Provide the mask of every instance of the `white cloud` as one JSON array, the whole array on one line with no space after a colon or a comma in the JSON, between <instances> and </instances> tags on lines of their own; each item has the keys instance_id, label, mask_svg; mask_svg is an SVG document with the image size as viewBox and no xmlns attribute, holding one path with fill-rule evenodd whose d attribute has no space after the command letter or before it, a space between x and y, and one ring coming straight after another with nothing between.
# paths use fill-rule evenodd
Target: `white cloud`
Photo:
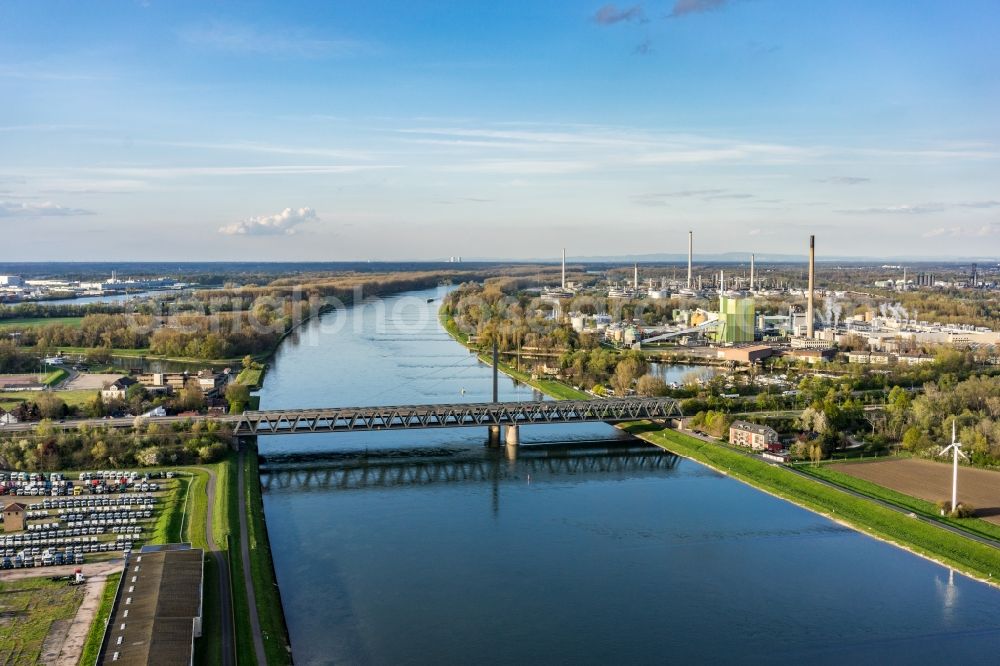
<instances>
[{"instance_id":1,"label":"white cloud","mask_svg":"<svg viewBox=\"0 0 1000 666\"><path fill-rule=\"evenodd\" d=\"M218 232L227 235L291 235L296 233L298 225L308 221L314 221L319 219L314 209L306 207L296 209L287 208L277 214L266 216L254 216L241 221L220 228Z\"/></svg>"},{"instance_id":2,"label":"white cloud","mask_svg":"<svg viewBox=\"0 0 1000 666\"><path fill-rule=\"evenodd\" d=\"M0 217L33 217L89 215L94 213L88 210L67 207L48 201L6 201L0 201Z\"/></svg>"}]
</instances>

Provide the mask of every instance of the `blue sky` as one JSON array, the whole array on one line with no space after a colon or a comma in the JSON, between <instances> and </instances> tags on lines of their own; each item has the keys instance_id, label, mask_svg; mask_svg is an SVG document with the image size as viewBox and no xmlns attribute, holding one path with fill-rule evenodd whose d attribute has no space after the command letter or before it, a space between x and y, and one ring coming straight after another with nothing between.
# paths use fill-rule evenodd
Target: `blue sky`
<instances>
[{"instance_id":1,"label":"blue sky","mask_svg":"<svg viewBox=\"0 0 1000 666\"><path fill-rule=\"evenodd\" d=\"M6 260L281 260L432 259L451 256L554 257L565 244L571 256L684 252L689 227L704 252L800 252L813 232L822 253L867 256L1000 254L1000 3L867 0L662 0L658 2L251 2L209 1L25 2L0 3L0 257Z\"/></svg>"}]
</instances>

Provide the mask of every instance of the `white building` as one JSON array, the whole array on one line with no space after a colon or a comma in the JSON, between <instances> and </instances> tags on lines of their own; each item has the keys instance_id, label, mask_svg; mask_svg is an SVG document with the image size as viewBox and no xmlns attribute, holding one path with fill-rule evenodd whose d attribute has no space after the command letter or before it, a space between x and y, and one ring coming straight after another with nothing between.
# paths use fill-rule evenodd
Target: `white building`
<instances>
[{"instance_id":1,"label":"white building","mask_svg":"<svg viewBox=\"0 0 1000 666\"><path fill-rule=\"evenodd\" d=\"M24 282L20 276L8 275L0 275L0 286L19 287L23 286Z\"/></svg>"}]
</instances>

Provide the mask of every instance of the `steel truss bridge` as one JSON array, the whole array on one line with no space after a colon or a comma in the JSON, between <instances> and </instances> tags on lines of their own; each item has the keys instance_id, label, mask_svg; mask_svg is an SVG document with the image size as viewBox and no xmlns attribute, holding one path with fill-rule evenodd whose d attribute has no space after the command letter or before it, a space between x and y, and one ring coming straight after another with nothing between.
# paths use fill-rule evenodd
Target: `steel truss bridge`
<instances>
[{"instance_id":1,"label":"steel truss bridge","mask_svg":"<svg viewBox=\"0 0 1000 666\"><path fill-rule=\"evenodd\" d=\"M678 401L668 398L625 398L611 399L474 403L435 405L421 405L248 411L228 419L234 424L234 435L251 436L288 434L420 429L455 427L509 426L598 422L620 422L648 419L662 420L682 416Z\"/></svg>"},{"instance_id":2,"label":"steel truss bridge","mask_svg":"<svg viewBox=\"0 0 1000 666\"><path fill-rule=\"evenodd\" d=\"M632 477L659 473L676 468L678 456L649 445L637 447L617 447L604 450L575 451L558 454L547 453L543 445L521 448L516 463L499 455L435 460L417 459L413 460L373 459L325 466L263 465L260 477L263 490L278 490L290 488L327 488L341 490L359 490L379 488L396 488L442 484L525 482L529 477L532 483L603 476L617 474Z\"/></svg>"}]
</instances>

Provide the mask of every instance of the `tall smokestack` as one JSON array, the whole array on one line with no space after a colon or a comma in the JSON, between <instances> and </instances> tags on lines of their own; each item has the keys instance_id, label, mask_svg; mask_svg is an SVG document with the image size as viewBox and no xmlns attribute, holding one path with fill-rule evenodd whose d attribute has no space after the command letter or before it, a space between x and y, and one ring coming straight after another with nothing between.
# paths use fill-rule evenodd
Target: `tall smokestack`
<instances>
[{"instance_id":1,"label":"tall smokestack","mask_svg":"<svg viewBox=\"0 0 1000 666\"><path fill-rule=\"evenodd\" d=\"M755 259L754 254L751 254L750 268L749 291L754 291L754 285Z\"/></svg>"},{"instance_id":2,"label":"tall smokestack","mask_svg":"<svg viewBox=\"0 0 1000 666\"><path fill-rule=\"evenodd\" d=\"M639 289L639 285L638 268L636 262L634 265L634 289L637 293Z\"/></svg>"},{"instance_id":3,"label":"tall smokestack","mask_svg":"<svg viewBox=\"0 0 1000 666\"><path fill-rule=\"evenodd\" d=\"M564 291L566 288L566 251L564 247L562 250L562 277L561 286Z\"/></svg>"},{"instance_id":4,"label":"tall smokestack","mask_svg":"<svg viewBox=\"0 0 1000 666\"><path fill-rule=\"evenodd\" d=\"M808 284L807 307L807 338L812 339L814 335L814 299L815 277L815 239L814 235L810 235L809 248L809 269Z\"/></svg>"},{"instance_id":5,"label":"tall smokestack","mask_svg":"<svg viewBox=\"0 0 1000 666\"><path fill-rule=\"evenodd\" d=\"M688 256L687 284L687 288L691 289L693 285L692 280L692 268L693 246L693 231L689 231Z\"/></svg>"}]
</instances>

